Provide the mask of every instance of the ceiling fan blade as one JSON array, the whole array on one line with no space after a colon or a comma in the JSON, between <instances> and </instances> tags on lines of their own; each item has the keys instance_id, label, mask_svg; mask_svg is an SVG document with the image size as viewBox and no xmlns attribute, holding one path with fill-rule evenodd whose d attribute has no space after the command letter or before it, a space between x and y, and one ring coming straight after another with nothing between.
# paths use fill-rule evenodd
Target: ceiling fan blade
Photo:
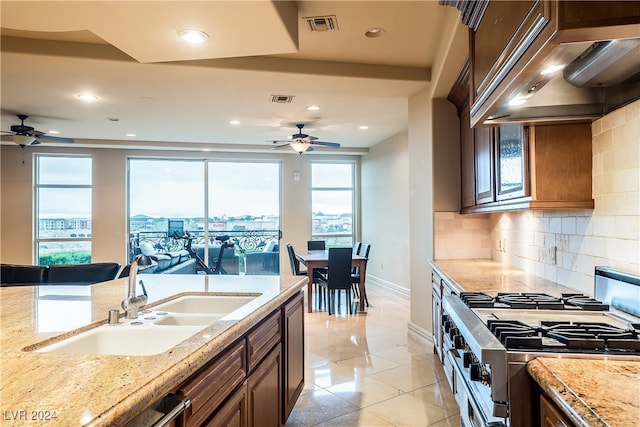
<instances>
[{"instance_id":1,"label":"ceiling fan blade","mask_svg":"<svg viewBox=\"0 0 640 427\"><path fill-rule=\"evenodd\" d=\"M284 144L277 146L272 147L271 150L274 150L279 149L285 147L287 147L291 144L287 143L285 144Z\"/></svg>"},{"instance_id":2,"label":"ceiling fan blade","mask_svg":"<svg viewBox=\"0 0 640 427\"><path fill-rule=\"evenodd\" d=\"M274 144L279 143L289 143L292 141L288 140L268 140L265 142L270 142Z\"/></svg>"},{"instance_id":3,"label":"ceiling fan blade","mask_svg":"<svg viewBox=\"0 0 640 427\"><path fill-rule=\"evenodd\" d=\"M45 135L41 135L37 137L40 139L43 139L61 142L72 143L74 142L74 139L70 138L61 137L57 137Z\"/></svg>"},{"instance_id":4,"label":"ceiling fan blade","mask_svg":"<svg viewBox=\"0 0 640 427\"><path fill-rule=\"evenodd\" d=\"M314 145L319 145L331 147L340 148L340 144L339 143L320 141L315 140L310 142L310 143Z\"/></svg>"}]
</instances>

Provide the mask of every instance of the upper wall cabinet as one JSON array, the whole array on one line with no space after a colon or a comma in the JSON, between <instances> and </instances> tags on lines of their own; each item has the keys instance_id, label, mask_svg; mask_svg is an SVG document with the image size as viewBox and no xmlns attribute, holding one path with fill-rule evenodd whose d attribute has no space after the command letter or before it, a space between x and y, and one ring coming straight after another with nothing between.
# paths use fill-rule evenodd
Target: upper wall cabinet
<instances>
[{"instance_id":1,"label":"upper wall cabinet","mask_svg":"<svg viewBox=\"0 0 640 427\"><path fill-rule=\"evenodd\" d=\"M469 84L467 68L463 68L448 98L457 108L460 116L461 176L462 213L488 212L527 209L592 209L594 205L592 197L592 140L590 123L507 124L496 126L484 126L470 127L469 104L462 95Z\"/></svg>"},{"instance_id":2,"label":"upper wall cabinet","mask_svg":"<svg viewBox=\"0 0 640 427\"><path fill-rule=\"evenodd\" d=\"M470 122L472 127L513 122L521 123L582 121L596 119L616 108L640 97L640 79L637 72L640 67L640 1L590 1L586 2L553 0L491 1L474 2L441 0L442 4L454 5L473 19L468 20L470 39Z\"/></svg>"}]
</instances>

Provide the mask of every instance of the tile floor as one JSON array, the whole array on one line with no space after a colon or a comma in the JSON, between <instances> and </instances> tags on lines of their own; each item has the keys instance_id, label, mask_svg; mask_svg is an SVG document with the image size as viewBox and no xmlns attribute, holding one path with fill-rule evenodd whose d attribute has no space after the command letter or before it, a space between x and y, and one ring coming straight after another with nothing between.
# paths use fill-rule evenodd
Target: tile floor
<instances>
[{"instance_id":1,"label":"tile floor","mask_svg":"<svg viewBox=\"0 0 640 427\"><path fill-rule=\"evenodd\" d=\"M430 427L460 426L458 409L439 361L430 349L423 349L407 339L407 326L409 319L409 302L372 288L367 291L370 304L367 315L347 315L344 306L337 315L330 316L324 311L305 314L305 335L306 367L305 387L285 427L413 426Z\"/></svg>"}]
</instances>

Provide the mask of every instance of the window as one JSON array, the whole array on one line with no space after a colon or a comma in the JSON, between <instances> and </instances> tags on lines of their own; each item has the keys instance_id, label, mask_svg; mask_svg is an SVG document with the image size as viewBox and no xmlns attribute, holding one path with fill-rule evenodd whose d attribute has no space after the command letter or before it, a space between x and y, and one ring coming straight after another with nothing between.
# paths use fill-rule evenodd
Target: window
<instances>
[{"instance_id":1,"label":"window","mask_svg":"<svg viewBox=\"0 0 640 427\"><path fill-rule=\"evenodd\" d=\"M92 160L90 156L68 156L36 155L35 160L36 169L35 173L36 229L35 250L37 264L44 265L86 263L91 263L92 173Z\"/></svg>"},{"instance_id":2,"label":"window","mask_svg":"<svg viewBox=\"0 0 640 427\"><path fill-rule=\"evenodd\" d=\"M220 243L214 237L228 235L235 247L222 257L222 266L227 274L277 274L279 270L280 182L280 164L271 162L232 162L205 160L133 159L129 160L129 253L130 261L140 250L140 244L144 242L151 244L158 252L182 249L183 240L174 239L176 233L180 235L187 231L196 237L191 246L209 267L214 267L218 257Z\"/></svg>"},{"instance_id":3,"label":"window","mask_svg":"<svg viewBox=\"0 0 640 427\"><path fill-rule=\"evenodd\" d=\"M312 239L326 240L328 246L352 246L354 239L354 193L355 182L354 173L355 165L351 162L334 163L312 162Z\"/></svg>"}]
</instances>

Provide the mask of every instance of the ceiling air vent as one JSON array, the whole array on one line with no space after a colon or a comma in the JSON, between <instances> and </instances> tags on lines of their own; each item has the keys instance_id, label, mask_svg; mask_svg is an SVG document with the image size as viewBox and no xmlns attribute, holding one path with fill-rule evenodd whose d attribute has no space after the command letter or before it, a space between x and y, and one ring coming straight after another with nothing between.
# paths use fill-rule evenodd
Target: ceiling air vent
<instances>
[{"instance_id":1,"label":"ceiling air vent","mask_svg":"<svg viewBox=\"0 0 640 427\"><path fill-rule=\"evenodd\" d=\"M295 96L287 95L271 95L271 102L274 103L291 103L294 97Z\"/></svg>"},{"instance_id":2,"label":"ceiling air vent","mask_svg":"<svg viewBox=\"0 0 640 427\"><path fill-rule=\"evenodd\" d=\"M328 16L324 16L308 17L302 18L307 21L310 27L311 31L327 31L338 30L337 20L335 15L330 15Z\"/></svg>"}]
</instances>

